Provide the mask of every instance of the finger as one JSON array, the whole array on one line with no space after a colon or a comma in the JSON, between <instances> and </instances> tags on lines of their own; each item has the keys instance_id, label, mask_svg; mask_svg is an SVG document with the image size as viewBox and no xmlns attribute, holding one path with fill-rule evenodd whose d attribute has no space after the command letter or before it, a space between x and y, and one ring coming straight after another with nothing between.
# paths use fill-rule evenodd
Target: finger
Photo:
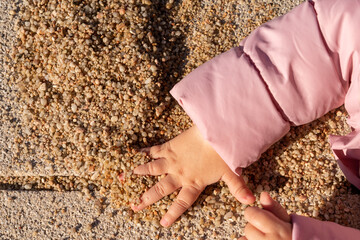
<instances>
[{"instance_id":1,"label":"finger","mask_svg":"<svg viewBox=\"0 0 360 240\"><path fill-rule=\"evenodd\" d=\"M260 196L260 202L262 206L265 210L269 211L275 215L277 217L282 220L286 222L290 222L291 220L290 216L289 215L285 209L279 203L272 199L268 192L262 192Z\"/></svg>"},{"instance_id":2,"label":"finger","mask_svg":"<svg viewBox=\"0 0 360 240\"><path fill-rule=\"evenodd\" d=\"M274 231L275 230L280 226L284 223L283 222L273 214L270 212L266 210L255 207L247 207L249 208L245 209L244 215L246 220L252 225L256 228L265 233L269 233Z\"/></svg>"},{"instance_id":3,"label":"finger","mask_svg":"<svg viewBox=\"0 0 360 240\"><path fill-rule=\"evenodd\" d=\"M237 240L248 240L244 235L243 237L241 237Z\"/></svg>"},{"instance_id":4,"label":"finger","mask_svg":"<svg viewBox=\"0 0 360 240\"><path fill-rule=\"evenodd\" d=\"M140 152L144 152L142 153L150 154L150 148L152 147L145 147L147 148L143 148L138 151Z\"/></svg>"},{"instance_id":5,"label":"finger","mask_svg":"<svg viewBox=\"0 0 360 240\"><path fill-rule=\"evenodd\" d=\"M228 186L230 191L235 198L239 201L244 204L250 204L254 202L255 198L251 191L249 190L244 181L242 177L243 176L239 176L234 173L229 169L222 177L222 179Z\"/></svg>"},{"instance_id":6,"label":"finger","mask_svg":"<svg viewBox=\"0 0 360 240\"><path fill-rule=\"evenodd\" d=\"M133 211L139 211L156 202L165 196L166 196L172 193L176 190L182 186L170 175L167 175L166 177L162 179L156 184L154 186L144 193L140 200L141 200L141 203L137 206L132 206Z\"/></svg>"},{"instance_id":7,"label":"finger","mask_svg":"<svg viewBox=\"0 0 360 240\"><path fill-rule=\"evenodd\" d=\"M150 157L156 159L161 158L163 157L161 153L162 153L163 146L162 145L158 145L150 147L149 151L148 149Z\"/></svg>"},{"instance_id":8,"label":"finger","mask_svg":"<svg viewBox=\"0 0 360 240\"><path fill-rule=\"evenodd\" d=\"M183 187L178 196L170 207L168 211L163 217L160 222L161 226L167 227L169 226L190 207L196 200L202 191L203 189L200 190L196 188L189 186L185 187Z\"/></svg>"},{"instance_id":9,"label":"finger","mask_svg":"<svg viewBox=\"0 0 360 240\"><path fill-rule=\"evenodd\" d=\"M246 239L251 240L258 240L265 239L265 234L258 229L254 226L252 224L248 223L245 227L244 231L246 238Z\"/></svg>"},{"instance_id":10,"label":"finger","mask_svg":"<svg viewBox=\"0 0 360 240\"><path fill-rule=\"evenodd\" d=\"M161 175L167 173L167 171L166 160L163 158L161 158L145 164L139 166L134 169L134 173L136 174L143 175Z\"/></svg>"},{"instance_id":11,"label":"finger","mask_svg":"<svg viewBox=\"0 0 360 240\"><path fill-rule=\"evenodd\" d=\"M155 159L162 157L163 156L160 156L162 149L163 148L162 145L156 145L154 146L140 149L139 152L142 152L147 154L151 157Z\"/></svg>"}]
</instances>

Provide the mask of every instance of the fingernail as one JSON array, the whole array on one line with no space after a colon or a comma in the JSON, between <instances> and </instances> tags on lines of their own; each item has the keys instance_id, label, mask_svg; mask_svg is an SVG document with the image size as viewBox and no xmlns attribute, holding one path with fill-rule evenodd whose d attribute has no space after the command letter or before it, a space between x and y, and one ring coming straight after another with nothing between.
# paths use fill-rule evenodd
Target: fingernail
<instances>
[{"instance_id":1,"label":"fingernail","mask_svg":"<svg viewBox=\"0 0 360 240\"><path fill-rule=\"evenodd\" d=\"M244 200L250 200L248 195L246 195L244 196L240 197Z\"/></svg>"},{"instance_id":2,"label":"fingernail","mask_svg":"<svg viewBox=\"0 0 360 240\"><path fill-rule=\"evenodd\" d=\"M253 196L249 195L247 195L243 197L244 200L249 202L253 201Z\"/></svg>"},{"instance_id":3,"label":"fingernail","mask_svg":"<svg viewBox=\"0 0 360 240\"><path fill-rule=\"evenodd\" d=\"M142 148L138 151L148 154L149 154L150 151L148 150L151 148L148 147L146 148Z\"/></svg>"},{"instance_id":4,"label":"fingernail","mask_svg":"<svg viewBox=\"0 0 360 240\"><path fill-rule=\"evenodd\" d=\"M124 173L120 173L118 176L120 182L123 182L125 179L125 174Z\"/></svg>"},{"instance_id":5,"label":"fingernail","mask_svg":"<svg viewBox=\"0 0 360 240\"><path fill-rule=\"evenodd\" d=\"M163 227L167 227L169 225L168 221L164 218L162 218L160 222L160 223Z\"/></svg>"},{"instance_id":6,"label":"fingernail","mask_svg":"<svg viewBox=\"0 0 360 240\"><path fill-rule=\"evenodd\" d=\"M133 211L136 211L140 208L133 203L130 203L130 206Z\"/></svg>"},{"instance_id":7,"label":"fingernail","mask_svg":"<svg viewBox=\"0 0 360 240\"><path fill-rule=\"evenodd\" d=\"M133 211L139 211L139 207L134 205L134 206L131 207Z\"/></svg>"}]
</instances>

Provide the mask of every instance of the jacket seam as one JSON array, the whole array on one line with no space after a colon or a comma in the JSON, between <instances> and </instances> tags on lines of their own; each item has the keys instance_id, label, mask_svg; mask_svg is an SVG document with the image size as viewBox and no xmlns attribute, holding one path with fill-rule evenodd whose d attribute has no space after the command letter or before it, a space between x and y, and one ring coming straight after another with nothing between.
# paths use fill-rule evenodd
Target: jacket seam
<instances>
[{"instance_id":1,"label":"jacket seam","mask_svg":"<svg viewBox=\"0 0 360 240\"><path fill-rule=\"evenodd\" d=\"M278 102L275 98L268 85L261 73L259 69L255 63L252 59L250 55L244 51L244 48L243 51L244 54L248 59L250 63L254 68L260 77L260 78L264 84L267 91L275 107L284 120L295 126L294 122L291 121L282 108Z\"/></svg>"},{"instance_id":2,"label":"jacket seam","mask_svg":"<svg viewBox=\"0 0 360 240\"><path fill-rule=\"evenodd\" d=\"M320 22L318 18L318 14L316 9L315 6L315 2L312 0L308 0L308 1L312 7L315 14L315 17L318 29L319 29L319 33L321 37L321 39L327 51L330 56L334 69L338 70L336 71L338 75L338 80L340 81L344 95L347 92L344 86L345 83L346 85L346 82L347 81L343 80L341 72L341 68L336 65L332 56L334 54L333 52L330 48L326 40L321 28ZM349 79L348 87L351 83L351 79Z\"/></svg>"}]
</instances>

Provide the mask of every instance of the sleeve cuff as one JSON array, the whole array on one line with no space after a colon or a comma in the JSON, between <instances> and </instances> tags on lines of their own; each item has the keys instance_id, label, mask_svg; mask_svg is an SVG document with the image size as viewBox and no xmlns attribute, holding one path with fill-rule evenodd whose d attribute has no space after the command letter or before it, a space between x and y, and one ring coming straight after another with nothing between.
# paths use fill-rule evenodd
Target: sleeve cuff
<instances>
[{"instance_id":1,"label":"sleeve cuff","mask_svg":"<svg viewBox=\"0 0 360 240\"><path fill-rule=\"evenodd\" d=\"M277 109L269 92L258 72L240 46L232 49L207 62L196 69L175 86L170 92L197 126L203 136L234 172L240 174L240 169L246 167L258 159L265 150L282 137L289 131L290 125L282 116Z\"/></svg>"},{"instance_id":2,"label":"sleeve cuff","mask_svg":"<svg viewBox=\"0 0 360 240\"><path fill-rule=\"evenodd\" d=\"M351 183L359 189L360 189L360 130L356 130L345 136L330 136L329 138L333 153L337 159L339 165L344 174L350 183Z\"/></svg>"}]
</instances>

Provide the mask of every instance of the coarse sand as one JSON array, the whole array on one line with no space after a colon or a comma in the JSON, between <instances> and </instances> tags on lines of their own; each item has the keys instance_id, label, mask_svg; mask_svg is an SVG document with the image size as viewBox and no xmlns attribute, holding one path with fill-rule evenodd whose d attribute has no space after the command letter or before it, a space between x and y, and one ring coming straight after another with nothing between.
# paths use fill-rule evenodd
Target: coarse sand
<instances>
[{"instance_id":1,"label":"coarse sand","mask_svg":"<svg viewBox=\"0 0 360 240\"><path fill-rule=\"evenodd\" d=\"M158 178L129 176L129 172L137 165L149 160L132 149L161 143L172 138L191 125L191 121L168 93L171 87L198 66L234 46L261 24L289 11L303 1L222 1L218 0L196 1L149 1L72 1L68 0L56 5L54 1L19 1L1 0L0 6L0 239L236 239L241 236L245 223L242 212L246 207L235 200L222 182L208 187L193 206L172 227L165 229L159 226L159 219L177 195L172 194L142 212L135 214L127 207L128 202L135 199ZM269 191L289 212L331 221L360 229L360 206L360 193L347 182L336 163L328 142L328 134L347 134L350 130L346 123L347 112L342 107L307 125L295 127L280 141L263 154L260 160L244 171L244 178L258 198L260 191ZM64 20L53 30L46 17L37 18L45 12L51 12L56 21L66 15L78 14L70 24ZM82 44L75 44L76 39L96 31L97 35ZM40 44L54 38L54 43L46 49ZM20 72L30 64L34 64L33 72ZM118 180L118 173L126 172L125 183ZM54 72L46 72L50 65ZM84 62L88 56L93 62Z\"/></svg>"}]
</instances>

